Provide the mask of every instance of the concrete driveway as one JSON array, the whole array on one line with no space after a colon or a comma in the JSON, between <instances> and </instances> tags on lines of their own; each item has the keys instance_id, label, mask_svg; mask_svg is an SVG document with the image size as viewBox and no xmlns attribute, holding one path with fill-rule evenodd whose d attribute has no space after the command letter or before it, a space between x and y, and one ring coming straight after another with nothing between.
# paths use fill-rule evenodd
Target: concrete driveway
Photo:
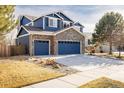
<instances>
[{"instance_id":1,"label":"concrete driveway","mask_svg":"<svg viewBox=\"0 0 124 93\"><path fill-rule=\"evenodd\" d=\"M104 58L102 57L93 56L85 55L78 54L74 55L64 55L52 56L53 57L57 59L57 62L68 66L72 68L76 69L80 71L84 71L89 70L96 68L110 66L119 65L123 65L124 63L124 61L119 60L115 59ZM51 56L41 56L45 58L51 57Z\"/></svg>"},{"instance_id":2,"label":"concrete driveway","mask_svg":"<svg viewBox=\"0 0 124 93\"><path fill-rule=\"evenodd\" d=\"M54 79L39 83L25 87L26 88L72 88L79 87L79 86L88 82L97 79L95 78L106 77L123 82L124 82L124 61L114 59L110 59L93 56L83 55L64 55L62 56L53 56L51 57L55 57L57 60L57 62L68 66L76 69L82 71L74 74L73 74L58 78ZM42 56L42 57L46 58L50 57L52 56Z\"/></svg>"},{"instance_id":3,"label":"concrete driveway","mask_svg":"<svg viewBox=\"0 0 124 93\"><path fill-rule=\"evenodd\" d=\"M68 66L72 68L76 69L80 71L83 71L92 69L102 67L108 66L119 65L123 65L124 63L124 61L119 60L115 59L104 58L95 56L83 55L64 55L66 56L61 56L55 57L57 60L57 62Z\"/></svg>"}]
</instances>

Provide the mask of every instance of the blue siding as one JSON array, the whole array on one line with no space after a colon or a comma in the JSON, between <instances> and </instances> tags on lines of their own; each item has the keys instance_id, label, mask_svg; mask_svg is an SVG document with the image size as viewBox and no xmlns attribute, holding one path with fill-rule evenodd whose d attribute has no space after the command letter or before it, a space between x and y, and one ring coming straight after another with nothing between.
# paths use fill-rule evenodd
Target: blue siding
<instances>
[{"instance_id":1,"label":"blue siding","mask_svg":"<svg viewBox=\"0 0 124 93\"><path fill-rule=\"evenodd\" d=\"M76 42L66 41L59 41L58 44L58 54L80 54L80 42Z\"/></svg>"},{"instance_id":2,"label":"blue siding","mask_svg":"<svg viewBox=\"0 0 124 93\"><path fill-rule=\"evenodd\" d=\"M46 16L45 19L45 29L43 30L50 31L56 31L61 29L61 26L53 27L49 27L49 20ZM57 20L58 22L56 23L59 23L59 20ZM61 24L60 23L60 25L61 25Z\"/></svg>"},{"instance_id":3,"label":"blue siding","mask_svg":"<svg viewBox=\"0 0 124 93\"><path fill-rule=\"evenodd\" d=\"M27 18L23 16L21 20L20 21L20 25L26 25L26 24L31 22L32 21Z\"/></svg>"},{"instance_id":4,"label":"blue siding","mask_svg":"<svg viewBox=\"0 0 124 93\"><path fill-rule=\"evenodd\" d=\"M22 27L17 37L21 35L28 34L28 32L23 29Z\"/></svg>"},{"instance_id":5,"label":"blue siding","mask_svg":"<svg viewBox=\"0 0 124 93\"><path fill-rule=\"evenodd\" d=\"M62 17L65 21L71 21L72 23L72 20L71 20L63 14L61 13L57 13L58 15Z\"/></svg>"},{"instance_id":6,"label":"blue siding","mask_svg":"<svg viewBox=\"0 0 124 93\"><path fill-rule=\"evenodd\" d=\"M18 37L16 40L16 45L25 45L26 49L26 54L29 54L29 36L25 36L23 37Z\"/></svg>"},{"instance_id":7,"label":"blue siding","mask_svg":"<svg viewBox=\"0 0 124 93\"><path fill-rule=\"evenodd\" d=\"M39 27L43 29L43 17L40 18L34 21L34 27Z\"/></svg>"},{"instance_id":8,"label":"blue siding","mask_svg":"<svg viewBox=\"0 0 124 93\"><path fill-rule=\"evenodd\" d=\"M40 27L41 28L45 31L55 31L59 30L63 28L62 21L63 20L57 20L57 27L49 27L49 18L47 17L45 17L44 22L45 20L44 26L45 24L44 30L43 27L43 18L44 17L40 18L34 21L34 27Z\"/></svg>"},{"instance_id":9,"label":"blue siding","mask_svg":"<svg viewBox=\"0 0 124 93\"><path fill-rule=\"evenodd\" d=\"M47 41L35 40L34 43L34 55L49 55L49 41Z\"/></svg>"}]
</instances>

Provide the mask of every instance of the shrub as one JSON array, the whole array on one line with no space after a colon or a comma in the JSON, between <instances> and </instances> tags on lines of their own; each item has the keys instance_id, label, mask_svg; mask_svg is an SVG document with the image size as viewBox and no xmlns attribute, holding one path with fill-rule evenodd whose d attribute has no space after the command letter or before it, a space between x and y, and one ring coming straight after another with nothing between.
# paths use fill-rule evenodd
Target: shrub
<instances>
[{"instance_id":1,"label":"shrub","mask_svg":"<svg viewBox=\"0 0 124 93\"><path fill-rule=\"evenodd\" d=\"M42 59L41 62L45 65L52 65L56 63L56 60L53 58L50 58L46 59Z\"/></svg>"}]
</instances>

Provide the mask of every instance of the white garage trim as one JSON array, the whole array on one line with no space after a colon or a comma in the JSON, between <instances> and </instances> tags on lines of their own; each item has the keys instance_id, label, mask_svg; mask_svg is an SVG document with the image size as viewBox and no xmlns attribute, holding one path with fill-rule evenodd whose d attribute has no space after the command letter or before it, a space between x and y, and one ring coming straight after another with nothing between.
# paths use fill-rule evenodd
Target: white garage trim
<instances>
[{"instance_id":1,"label":"white garage trim","mask_svg":"<svg viewBox=\"0 0 124 93\"><path fill-rule=\"evenodd\" d=\"M57 56L59 54L58 51L58 42L61 41L59 42L63 41L67 41L76 42L80 42L80 54L82 54L82 41L80 40L57 40Z\"/></svg>"},{"instance_id":2,"label":"white garage trim","mask_svg":"<svg viewBox=\"0 0 124 93\"><path fill-rule=\"evenodd\" d=\"M50 54L50 44L51 46L50 42L51 43L49 39L33 39L32 42L32 47L33 51L32 49L33 53L33 56L35 52L34 47L34 42L35 40L42 41L48 41L49 43L49 56Z\"/></svg>"}]
</instances>

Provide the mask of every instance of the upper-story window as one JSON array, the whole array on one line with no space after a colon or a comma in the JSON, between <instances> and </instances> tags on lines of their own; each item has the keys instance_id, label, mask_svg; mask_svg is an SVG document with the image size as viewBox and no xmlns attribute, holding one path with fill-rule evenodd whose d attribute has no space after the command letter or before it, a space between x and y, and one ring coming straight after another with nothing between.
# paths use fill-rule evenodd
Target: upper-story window
<instances>
[{"instance_id":1,"label":"upper-story window","mask_svg":"<svg viewBox=\"0 0 124 93\"><path fill-rule=\"evenodd\" d=\"M91 40L89 38L88 40L88 45L92 44L91 43Z\"/></svg>"},{"instance_id":2,"label":"upper-story window","mask_svg":"<svg viewBox=\"0 0 124 93\"><path fill-rule=\"evenodd\" d=\"M63 21L63 27L66 28L70 26L70 22L66 21Z\"/></svg>"},{"instance_id":3,"label":"upper-story window","mask_svg":"<svg viewBox=\"0 0 124 93\"><path fill-rule=\"evenodd\" d=\"M57 27L57 19L53 18L49 18L49 27Z\"/></svg>"}]
</instances>

